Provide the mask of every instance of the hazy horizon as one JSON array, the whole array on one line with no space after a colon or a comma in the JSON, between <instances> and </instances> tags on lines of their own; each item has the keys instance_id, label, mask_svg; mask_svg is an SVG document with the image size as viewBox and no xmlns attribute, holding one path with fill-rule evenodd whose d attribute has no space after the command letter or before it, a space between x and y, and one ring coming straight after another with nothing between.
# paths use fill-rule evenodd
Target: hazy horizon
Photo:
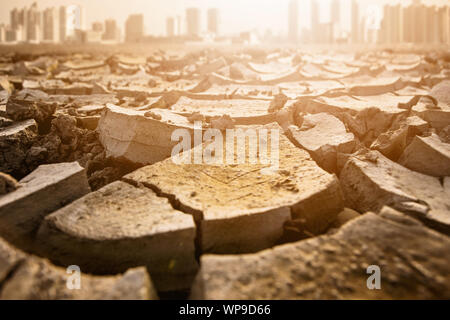
<instances>
[{"instance_id":1,"label":"hazy horizon","mask_svg":"<svg viewBox=\"0 0 450 320\"><path fill-rule=\"evenodd\" d=\"M289 0L230 0L226 1L218 0L166 0L162 3L158 0L115 0L112 4L102 0L1 0L2 8L0 12L0 23L9 24L9 12L16 7L21 8L25 6L30 6L33 2L37 2L39 8L43 9L48 7L72 4L81 4L85 9L85 27L90 28L92 23L96 21L102 22L106 19L111 18L115 19L122 30L127 16L134 13L143 13L146 34L158 36L165 35L166 18L172 16L180 16L184 18L186 7L197 7L201 9L201 30L206 29L206 9L213 7L220 9L220 32L224 34L230 34L253 29L263 32L269 29L275 34L285 34L287 30L287 13ZM300 28L309 27L310 23L310 0L299 0L299 10ZM344 30L350 30L350 6L351 0L341 0L341 22ZM375 5L381 5L385 3L398 3L407 4L411 1L387 0L359 0L362 12ZM328 21L330 12L328 3L332 0L319 0L321 8L321 20ZM422 3L440 5L448 4L448 0L424 0Z\"/></svg>"}]
</instances>

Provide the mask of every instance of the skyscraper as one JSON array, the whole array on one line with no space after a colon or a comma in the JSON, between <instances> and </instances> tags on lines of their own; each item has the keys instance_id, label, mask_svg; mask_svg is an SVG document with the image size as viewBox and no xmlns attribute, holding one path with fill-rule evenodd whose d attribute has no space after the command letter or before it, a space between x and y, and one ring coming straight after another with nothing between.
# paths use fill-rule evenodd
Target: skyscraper
<instances>
[{"instance_id":1,"label":"skyscraper","mask_svg":"<svg viewBox=\"0 0 450 320\"><path fill-rule=\"evenodd\" d=\"M67 18L66 11L66 7L62 6L59 9L59 38L60 42L64 42L66 39Z\"/></svg>"},{"instance_id":2,"label":"skyscraper","mask_svg":"<svg viewBox=\"0 0 450 320\"><path fill-rule=\"evenodd\" d=\"M126 21L125 28L125 38L127 42L137 42L141 41L144 35L144 30L143 15L141 14L132 14L134 15L130 15Z\"/></svg>"},{"instance_id":3,"label":"skyscraper","mask_svg":"<svg viewBox=\"0 0 450 320\"><path fill-rule=\"evenodd\" d=\"M444 13L444 23L443 21L444 27L444 43L446 43L450 45L450 5L448 6L446 6L443 15Z\"/></svg>"},{"instance_id":4,"label":"skyscraper","mask_svg":"<svg viewBox=\"0 0 450 320\"><path fill-rule=\"evenodd\" d=\"M402 5L398 4L391 7L390 26L390 34L391 42L394 43L399 43L403 41L403 14Z\"/></svg>"},{"instance_id":5,"label":"skyscraper","mask_svg":"<svg viewBox=\"0 0 450 320\"><path fill-rule=\"evenodd\" d=\"M83 29L84 18L83 9L80 5L71 5L69 6L61 6L59 9L59 38L61 42L68 40L77 40L78 32Z\"/></svg>"},{"instance_id":6,"label":"skyscraper","mask_svg":"<svg viewBox=\"0 0 450 320\"><path fill-rule=\"evenodd\" d=\"M418 43L424 43L426 39L426 7L419 2L421 1L415 1L413 7L414 22L414 26L413 30L414 40L413 42Z\"/></svg>"},{"instance_id":7,"label":"skyscraper","mask_svg":"<svg viewBox=\"0 0 450 320\"><path fill-rule=\"evenodd\" d=\"M187 32L188 37L189 36L198 36L200 33L200 10L197 8L187 8L186 11Z\"/></svg>"},{"instance_id":8,"label":"skyscraper","mask_svg":"<svg viewBox=\"0 0 450 320\"><path fill-rule=\"evenodd\" d=\"M6 40L6 29L5 25L1 24L0 25L0 43L5 42Z\"/></svg>"},{"instance_id":9,"label":"skyscraper","mask_svg":"<svg viewBox=\"0 0 450 320\"><path fill-rule=\"evenodd\" d=\"M30 41L37 42L41 40L41 16L39 11L38 10L37 4L35 1L27 11L26 9L25 18L25 23L26 29L25 33L26 37L25 41Z\"/></svg>"},{"instance_id":10,"label":"skyscraper","mask_svg":"<svg viewBox=\"0 0 450 320\"><path fill-rule=\"evenodd\" d=\"M48 8L43 11L43 30L42 28L43 34L43 40L45 41L58 42L59 40L59 30L58 11L54 8Z\"/></svg>"},{"instance_id":11,"label":"skyscraper","mask_svg":"<svg viewBox=\"0 0 450 320\"><path fill-rule=\"evenodd\" d=\"M175 19L172 17L168 17L166 21L166 31L167 37L172 37L174 36L175 28Z\"/></svg>"},{"instance_id":12,"label":"skyscraper","mask_svg":"<svg viewBox=\"0 0 450 320\"><path fill-rule=\"evenodd\" d=\"M404 37L405 38L403 30L404 28L404 11L401 5L399 4L394 6L388 5L384 6L384 12L383 19L381 25L379 41L383 43L387 43L392 44L403 42Z\"/></svg>"},{"instance_id":13,"label":"skyscraper","mask_svg":"<svg viewBox=\"0 0 450 320\"><path fill-rule=\"evenodd\" d=\"M408 6L403 8L403 42L408 43L414 42L413 41L413 33L412 31L414 27L414 11L412 6Z\"/></svg>"},{"instance_id":14,"label":"skyscraper","mask_svg":"<svg viewBox=\"0 0 450 320\"><path fill-rule=\"evenodd\" d=\"M437 30L438 32L436 41L439 43L447 43L447 31L448 33L447 23L446 18L447 20L447 10L448 6L446 7L442 7L437 9Z\"/></svg>"},{"instance_id":15,"label":"skyscraper","mask_svg":"<svg viewBox=\"0 0 450 320\"><path fill-rule=\"evenodd\" d=\"M447 30L447 43L450 44L450 6L447 6L446 14L447 18L446 20Z\"/></svg>"},{"instance_id":16,"label":"skyscraper","mask_svg":"<svg viewBox=\"0 0 450 320\"><path fill-rule=\"evenodd\" d=\"M426 24L423 26L426 28L425 35L425 42L428 43L436 43L438 39L438 29L437 31L438 23L436 7L434 6L429 6L427 7L426 8L426 14L425 18Z\"/></svg>"},{"instance_id":17,"label":"skyscraper","mask_svg":"<svg viewBox=\"0 0 450 320\"><path fill-rule=\"evenodd\" d=\"M318 0L312 0L311 3L311 33L313 42L318 42L319 34L319 5L317 1Z\"/></svg>"},{"instance_id":18,"label":"skyscraper","mask_svg":"<svg viewBox=\"0 0 450 320\"><path fill-rule=\"evenodd\" d=\"M16 8L14 8L10 13L10 27L15 30L18 29L19 25L22 25L23 27L24 21L24 9L20 10Z\"/></svg>"},{"instance_id":19,"label":"skyscraper","mask_svg":"<svg viewBox=\"0 0 450 320\"><path fill-rule=\"evenodd\" d=\"M207 28L208 32L216 34L218 34L219 16L219 12L217 8L209 8L207 14Z\"/></svg>"},{"instance_id":20,"label":"skyscraper","mask_svg":"<svg viewBox=\"0 0 450 320\"><path fill-rule=\"evenodd\" d=\"M352 43L357 43L360 41L359 28L359 8L358 4L356 0L352 0L351 9L351 27Z\"/></svg>"},{"instance_id":21,"label":"skyscraper","mask_svg":"<svg viewBox=\"0 0 450 320\"><path fill-rule=\"evenodd\" d=\"M182 21L183 21L182 17L178 15L176 18L177 24L177 35L180 36L182 35Z\"/></svg>"},{"instance_id":22,"label":"skyscraper","mask_svg":"<svg viewBox=\"0 0 450 320\"><path fill-rule=\"evenodd\" d=\"M339 23L340 25L340 0L332 0L331 7L330 5L331 13L330 11L331 23L338 25Z\"/></svg>"},{"instance_id":23,"label":"skyscraper","mask_svg":"<svg viewBox=\"0 0 450 320\"><path fill-rule=\"evenodd\" d=\"M115 20L113 19L109 19L105 20L105 31L103 34L102 39L108 41L116 41L116 42L120 41L120 32Z\"/></svg>"},{"instance_id":24,"label":"skyscraper","mask_svg":"<svg viewBox=\"0 0 450 320\"><path fill-rule=\"evenodd\" d=\"M288 13L288 35L289 41L294 43L298 41L298 32L299 26L298 19L299 15L298 8L298 1L296 0L290 0L289 4Z\"/></svg>"},{"instance_id":25,"label":"skyscraper","mask_svg":"<svg viewBox=\"0 0 450 320\"><path fill-rule=\"evenodd\" d=\"M335 40L340 37L341 33L341 29L340 10L340 0L332 0L330 8L330 12L331 36L332 40Z\"/></svg>"},{"instance_id":26,"label":"skyscraper","mask_svg":"<svg viewBox=\"0 0 450 320\"><path fill-rule=\"evenodd\" d=\"M26 20L27 8L18 9L16 8L10 12L10 25L5 27L5 41L19 41L26 40L27 32Z\"/></svg>"}]
</instances>

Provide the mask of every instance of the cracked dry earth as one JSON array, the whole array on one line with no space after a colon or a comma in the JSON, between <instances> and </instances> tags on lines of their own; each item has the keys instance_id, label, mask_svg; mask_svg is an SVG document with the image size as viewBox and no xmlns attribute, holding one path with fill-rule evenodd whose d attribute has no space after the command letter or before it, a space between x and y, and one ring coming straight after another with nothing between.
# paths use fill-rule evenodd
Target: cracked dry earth
<instances>
[{"instance_id":1,"label":"cracked dry earth","mask_svg":"<svg viewBox=\"0 0 450 320\"><path fill-rule=\"evenodd\" d=\"M51 54L38 56L11 54L0 56L0 299L143 299L174 298L219 299L450 299L450 57L448 53L377 51L355 53L309 53L285 49L271 50L243 49L233 53L210 49L191 53L157 51L146 56L118 54ZM264 172L266 165L246 163L233 165L197 164L175 164L170 152L178 142L170 138L175 129L186 129L193 139L187 156L208 147L211 141L194 141L194 121L201 121L203 129L279 129L279 169ZM68 265L78 265L81 270L81 290L69 290L66 286ZM367 289L367 267L375 264L381 268L381 290Z\"/></svg>"}]
</instances>

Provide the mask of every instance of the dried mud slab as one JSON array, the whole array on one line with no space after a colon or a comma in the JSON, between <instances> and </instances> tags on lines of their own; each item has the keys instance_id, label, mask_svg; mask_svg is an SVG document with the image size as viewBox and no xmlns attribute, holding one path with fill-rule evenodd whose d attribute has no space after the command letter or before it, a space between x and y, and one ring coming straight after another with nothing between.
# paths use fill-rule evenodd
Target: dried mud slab
<instances>
[{"instance_id":1,"label":"dried mud slab","mask_svg":"<svg viewBox=\"0 0 450 320\"><path fill-rule=\"evenodd\" d=\"M292 82L281 83L277 85L282 91L286 95L291 99L296 99L301 98L307 96L315 96L326 95L329 93L338 92L344 89L344 85L340 82L335 80L308 80L310 81Z\"/></svg>"},{"instance_id":2,"label":"dried mud slab","mask_svg":"<svg viewBox=\"0 0 450 320\"><path fill-rule=\"evenodd\" d=\"M385 207L379 215L369 212L345 224L337 233L281 246L254 254L240 255L204 255L201 259L201 268L193 287L191 297L195 299L386 299L448 299L450 295L448 264L450 252L450 242L449 238L426 227L419 222L392 209ZM366 271L370 265L380 266L381 290L368 290L367 281L370 275Z\"/></svg>"},{"instance_id":3,"label":"dried mud slab","mask_svg":"<svg viewBox=\"0 0 450 320\"><path fill-rule=\"evenodd\" d=\"M336 79L340 79L351 76L353 73L353 68L348 68L347 73L337 73L334 71L328 70L318 63L312 63L308 62L300 67L298 72L303 79L313 80Z\"/></svg>"},{"instance_id":4,"label":"dried mud slab","mask_svg":"<svg viewBox=\"0 0 450 320\"><path fill-rule=\"evenodd\" d=\"M83 60L69 60L65 62L64 63L62 67L67 70L83 70L96 69L104 66L105 62L101 60L81 59Z\"/></svg>"},{"instance_id":5,"label":"dried mud slab","mask_svg":"<svg viewBox=\"0 0 450 320\"><path fill-rule=\"evenodd\" d=\"M443 81L432 88L430 95L436 99L436 100L444 105L450 106L450 80L445 80L447 81Z\"/></svg>"},{"instance_id":6,"label":"dried mud slab","mask_svg":"<svg viewBox=\"0 0 450 320\"><path fill-rule=\"evenodd\" d=\"M349 96L327 97L323 96L305 101L300 100L296 105L296 112L321 113L328 113L337 117L342 121L362 140L372 143L379 135L388 130L395 118L407 113L407 109L416 103L417 99L415 96L399 96L389 93L373 96Z\"/></svg>"},{"instance_id":7,"label":"dried mud slab","mask_svg":"<svg viewBox=\"0 0 450 320\"><path fill-rule=\"evenodd\" d=\"M404 84L400 76L385 77L377 76L378 77L362 76L358 77L350 77L345 79L339 80L345 85L347 90L350 95L361 96L370 96L382 94L395 91L403 88Z\"/></svg>"},{"instance_id":8,"label":"dried mud slab","mask_svg":"<svg viewBox=\"0 0 450 320\"><path fill-rule=\"evenodd\" d=\"M37 136L38 130L35 120L30 119L23 121L14 123L11 125L6 127L0 128L0 147L1 151L0 158L0 172L21 175L25 174L28 170L25 163L27 151L33 143Z\"/></svg>"},{"instance_id":9,"label":"dried mud slab","mask_svg":"<svg viewBox=\"0 0 450 320\"><path fill-rule=\"evenodd\" d=\"M67 281L68 275L65 269L55 267L45 260L34 258L29 258L21 264L10 279L4 284L0 293L0 299L5 300L142 300L157 299L157 295L151 285L150 280L145 268L138 268L129 270L122 275L107 277L100 277L85 275L81 275L81 288L78 290L72 290L67 287Z\"/></svg>"},{"instance_id":10,"label":"dried mud slab","mask_svg":"<svg viewBox=\"0 0 450 320\"><path fill-rule=\"evenodd\" d=\"M4 240L0 237L0 287L7 277L11 275L11 274L20 262L23 261L26 255L9 244ZM1 293L1 288L0 291Z\"/></svg>"},{"instance_id":11,"label":"dried mud slab","mask_svg":"<svg viewBox=\"0 0 450 320\"><path fill-rule=\"evenodd\" d=\"M425 121L417 116L412 116L396 121L395 121L389 130L379 135L369 148L380 151L383 155L396 162L402 154L406 147L416 135L425 135L429 128L429 124Z\"/></svg>"},{"instance_id":12,"label":"dried mud slab","mask_svg":"<svg viewBox=\"0 0 450 320\"><path fill-rule=\"evenodd\" d=\"M0 299L5 300L76 300L141 300L158 299L157 295L150 278L145 268L130 269L122 275L104 277L87 275L80 272L80 289L70 289L68 284L76 285L76 281L72 281L71 277L74 273L53 265L46 260L22 253L0 238Z\"/></svg>"},{"instance_id":13,"label":"dried mud slab","mask_svg":"<svg viewBox=\"0 0 450 320\"><path fill-rule=\"evenodd\" d=\"M16 179L15 179L11 176L7 174L0 172L0 196L11 192L17 190L20 186Z\"/></svg>"},{"instance_id":14,"label":"dried mud slab","mask_svg":"<svg viewBox=\"0 0 450 320\"><path fill-rule=\"evenodd\" d=\"M323 168L329 172L337 172L337 153L352 153L356 147L357 141L352 133L347 132L345 125L337 118L327 113L317 113L319 114L308 115L304 116L301 126L290 126L289 131L293 141L310 153L315 161Z\"/></svg>"},{"instance_id":15,"label":"dried mud slab","mask_svg":"<svg viewBox=\"0 0 450 320\"><path fill-rule=\"evenodd\" d=\"M186 129L193 133L193 125L185 117L175 114L169 110L157 109L153 109L145 117L146 111L137 111L119 107L114 105L108 104L106 109L103 113L98 125L99 138L106 151L106 155L114 158L123 159L134 163L143 164L152 164L170 157L173 148L178 142L171 142L171 135L177 129ZM128 130L117 130L117 128L125 128Z\"/></svg>"},{"instance_id":16,"label":"dried mud slab","mask_svg":"<svg viewBox=\"0 0 450 320\"><path fill-rule=\"evenodd\" d=\"M429 123L434 129L441 130L450 124L450 81L446 80L448 81L443 81L437 85L430 91L430 95L431 99L427 97L422 98L417 105L412 108L412 112L422 118Z\"/></svg>"},{"instance_id":17,"label":"dried mud slab","mask_svg":"<svg viewBox=\"0 0 450 320\"><path fill-rule=\"evenodd\" d=\"M185 97L181 97L170 109L174 112L181 114L187 115L195 113L199 113L206 117L218 117L224 115L230 116L238 125L266 124L274 121L274 116L268 112L270 101L264 100L243 100L239 99L219 100L196 100Z\"/></svg>"},{"instance_id":18,"label":"dried mud slab","mask_svg":"<svg viewBox=\"0 0 450 320\"><path fill-rule=\"evenodd\" d=\"M210 100L231 99L245 99L266 100L270 100L277 90L276 86L264 85L240 85L235 84L223 85L210 83L207 77L206 79L200 82L191 92L186 95L195 99L206 99Z\"/></svg>"},{"instance_id":19,"label":"dried mud slab","mask_svg":"<svg viewBox=\"0 0 450 320\"><path fill-rule=\"evenodd\" d=\"M6 105L6 110L8 117L16 121L30 119L34 119L40 123L52 116L57 107L56 103L49 101L47 94L41 91L35 90L22 90L9 97L8 101Z\"/></svg>"},{"instance_id":20,"label":"dried mud slab","mask_svg":"<svg viewBox=\"0 0 450 320\"><path fill-rule=\"evenodd\" d=\"M306 229L313 233L323 232L343 207L339 183L336 177L325 172L313 161L307 152L294 146L283 134L279 135L279 170L271 170L268 165L258 163L254 164L249 163L248 143L244 147L246 163L233 165L197 164L179 164L170 159L140 169L124 177L126 181L142 184L156 190L158 194L168 197L175 206L183 211L194 215L198 227L200 248L202 252L229 253L252 252L273 246L282 235L284 222L293 218L303 221ZM202 147L208 149L208 143L192 148L188 153L188 158L202 151ZM247 127L259 130L271 128L281 130L278 126L269 125L260 127Z\"/></svg>"},{"instance_id":21,"label":"dried mud slab","mask_svg":"<svg viewBox=\"0 0 450 320\"><path fill-rule=\"evenodd\" d=\"M450 106L439 105L439 106L435 105L432 101L421 100L417 105L412 108L412 114L419 116L430 124L430 126L438 130L441 130L448 126L450 122Z\"/></svg>"},{"instance_id":22,"label":"dried mud slab","mask_svg":"<svg viewBox=\"0 0 450 320\"><path fill-rule=\"evenodd\" d=\"M66 163L47 165L42 165L26 177L19 181L21 187L14 191L0 197L0 235L10 242L19 247L28 250L34 247L34 234L42 221L46 215L60 208L66 204L90 192L90 188L87 179L85 170L76 162Z\"/></svg>"},{"instance_id":23,"label":"dried mud slab","mask_svg":"<svg viewBox=\"0 0 450 320\"><path fill-rule=\"evenodd\" d=\"M409 169L428 175L438 177L450 176L450 144L442 142L438 136L433 133L431 136L425 137L416 136L404 151L403 155L399 158L399 163Z\"/></svg>"},{"instance_id":24,"label":"dried mud slab","mask_svg":"<svg viewBox=\"0 0 450 320\"><path fill-rule=\"evenodd\" d=\"M62 265L77 264L85 272L100 274L113 274L126 271L130 267L147 266L158 290L165 291L185 289L189 287L197 269L194 240L195 236L195 226L192 216L173 209L166 198L160 198L152 191L146 188L138 188L126 183L118 181L91 193L46 217L37 234L37 242L44 254Z\"/></svg>"},{"instance_id":25,"label":"dried mud slab","mask_svg":"<svg viewBox=\"0 0 450 320\"><path fill-rule=\"evenodd\" d=\"M408 169L388 159L377 151L369 151L369 152L357 154L349 158L340 175L340 182L348 206L360 212L373 211L378 212L385 204L411 214L447 233L450 226L450 191L443 186L438 178L425 175Z\"/></svg>"},{"instance_id":26,"label":"dried mud slab","mask_svg":"<svg viewBox=\"0 0 450 320\"><path fill-rule=\"evenodd\" d=\"M66 105L72 106L75 108L82 107L89 104L100 104L105 106L108 102L114 104L119 103L119 101L114 94L91 94L89 95L49 95L49 100L57 103L61 105ZM60 107L56 110L60 111Z\"/></svg>"}]
</instances>

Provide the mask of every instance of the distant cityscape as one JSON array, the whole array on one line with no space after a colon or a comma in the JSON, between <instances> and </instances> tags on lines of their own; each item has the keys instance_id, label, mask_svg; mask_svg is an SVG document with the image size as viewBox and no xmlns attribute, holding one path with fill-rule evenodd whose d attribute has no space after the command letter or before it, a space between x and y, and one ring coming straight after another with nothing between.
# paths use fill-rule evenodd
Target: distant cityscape
<instances>
[{"instance_id":1,"label":"distant cityscape","mask_svg":"<svg viewBox=\"0 0 450 320\"><path fill-rule=\"evenodd\" d=\"M341 30L340 0L332 0L330 7L330 21L325 23L320 22L319 15L319 5L317 0L311 0L311 30L303 30L302 34L298 36L298 19L297 0L290 0L289 17L289 27L288 38L290 42L315 43L378 43L383 44L418 43L450 44L450 5L440 7L423 5L420 0L414 0L410 6L394 5L383 5L383 14L381 24L377 26L376 18L370 15L362 15L357 0L351 0L351 31L346 33Z\"/></svg>"},{"instance_id":2,"label":"distant cityscape","mask_svg":"<svg viewBox=\"0 0 450 320\"><path fill-rule=\"evenodd\" d=\"M202 16L199 8L186 8L184 16L172 16L166 18L166 36L158 38L146 35L144 31L144 14L129 14L122 31L115 19L94 22L89 28L85 26L85 9L79 5L72 5L40 9L35 1L30 7L11 9L9 25L0 24L0 43L109 43L132 42L138 43L157 40L228 41L241 43L260 42L319 43L375 43L386 44L411 43L450 44L450 5L438 7L423 5L420 0L414 0L410 6L394 5L384 5L381 23L377 24L374 17L369 14L361 12L357 0L352 0L350 9L351 23L350 32L342 29L340 0L332 0L329 5L330 19L326 22L320 21L320 9L318 0L311 0L310 14L311 20L310 28L299 28L299 0L290 0L288 6L288 33L283 36L275 36L269 31L262 35L257 35L252 31L242 32L237 36L228 36L224 30L219 30L220 12L218 8L208 8L206 16L206 32L200 29Z\"/></svg>"}]
</instances>

